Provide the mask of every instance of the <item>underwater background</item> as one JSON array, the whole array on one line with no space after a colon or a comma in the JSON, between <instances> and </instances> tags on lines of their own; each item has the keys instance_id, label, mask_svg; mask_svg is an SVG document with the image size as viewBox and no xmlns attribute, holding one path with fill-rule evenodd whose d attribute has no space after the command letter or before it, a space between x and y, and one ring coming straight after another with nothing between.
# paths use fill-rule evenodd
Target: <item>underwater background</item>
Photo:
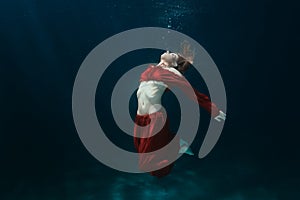
<instances>
[{"instance_id":1,"label":"underwater background","mask_svg":"<svg viewBox=\"0 0 300 200\"><path fill-rule=\"evenodd\" d=\"M128 0L16 0L12 1L2 0L0 4L0 175L0 199L7 200L47 199L95 200L102 199L123 200L132 199L155 200L165 199L246 200L294 200L300 198L300 192L299 123L298 73L299 61L299 17L295 14L299 7L287 1L259 0L246 1L238 0L150 0L146 1ZM72 91L75 78L81 64L90 51L107 38L123 31L140 27L162 27L182 32L199 42L207 51L216 63L223 78L227 94L227 118L223 132L217 144L211 153L203 159L184 155L177 161L170 175L159 181L147 174L131 174L117 171L106 166L96 160L85 148L79 138L74 125L72 114ZM157 62L161 51L148 49L135 51L122 56L110 66L99 83L96 99L96 107L99 120L108 137L116 144L122 148L134 151L132 138L122 132L114 122L110 109L110 97L114 84L123 74L134 66L145 63ZM176 130L180 113L176 99L171 92L162 99L171 117L172 129ZM200 127L192 147L197 153L203 140L210 117L202 109ZM200 75L193 68L186 73L187 78L200 92L209 93ZM136 111L136 99L133 93L129 108L133 118Z\"/></svg>"}]
</instances>

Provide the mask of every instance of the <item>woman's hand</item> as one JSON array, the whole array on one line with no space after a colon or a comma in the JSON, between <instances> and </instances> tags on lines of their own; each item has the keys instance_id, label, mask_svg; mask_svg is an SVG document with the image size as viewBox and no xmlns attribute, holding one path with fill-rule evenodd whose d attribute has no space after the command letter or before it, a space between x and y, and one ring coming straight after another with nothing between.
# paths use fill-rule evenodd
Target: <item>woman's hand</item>
<instances>
[{"instance_id":1,"label":"woman's hand","mask_svg":"<svg viewBox=\"0 0 300 200\"><path fill-rule=\"evenodd\" d=\"M226 119L226 114L222 111L220 109L219 113L220 114L213 119L217 120L219 122L227 120Z\"/></svg>"}]
</instances>

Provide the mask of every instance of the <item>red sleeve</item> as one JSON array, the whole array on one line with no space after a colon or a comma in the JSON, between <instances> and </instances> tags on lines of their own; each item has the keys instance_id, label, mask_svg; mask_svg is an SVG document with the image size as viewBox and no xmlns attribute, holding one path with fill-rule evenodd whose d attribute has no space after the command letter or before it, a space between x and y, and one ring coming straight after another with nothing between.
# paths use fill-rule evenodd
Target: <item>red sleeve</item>
<instances>
[{"instance_id":1,"label":"red sleeve","mask_svg":"<svg viewBox=\"0 0 300 200\"><path fill-rule=\"evenodd\" d=\"M161 74L162 81L167 84L170 88L175 87L179 88L181 90L190 98L196 102L203 108L209 112L213 117L215 117L219 114L219 110L215 104L211 102L210 98L206 95L202 93L201 93L191 86L189 82L182 76L180 76L172 72L165 72ZM196 97L198 99L195 99L195 95Z\"/></svg>"},{"instance_id":2,"label":"red sleeve","mask_svg":"<svg viewBox=\"0 0 300 200\"><path fill-rule=\"evenodd\" d=\"M200 106L207 110L213 117L215 117L219 115L219 110L217 106L212 102L211 102L210 98L206 95L197 91L197 90L193 88L194 91L197 97L197 100Z\"/></svg>"}]
</instances>

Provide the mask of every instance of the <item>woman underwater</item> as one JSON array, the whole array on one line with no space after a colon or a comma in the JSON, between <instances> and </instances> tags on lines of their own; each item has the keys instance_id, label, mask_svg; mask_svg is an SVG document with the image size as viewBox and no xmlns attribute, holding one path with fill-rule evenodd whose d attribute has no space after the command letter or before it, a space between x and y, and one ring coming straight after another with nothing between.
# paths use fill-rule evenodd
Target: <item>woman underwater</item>
<instances>
[{"instance_id":1,"label":"woman underwater","mask_svg":"<svg viewBox=\"0 0 300 200\"><path fill-rule=\"evenodd\" d=\"M137 91L138 105L134 129L134 145L138 153L149 153L160 149L169 143L174 138L175 140L175 134L170 131L168 118L162 109L161 102L162 95L171 88L176 87L182 89L191 98L196 97L189 93L187 88L191 86L182 74L192 65L192 58L194 57L182 56L185 54L173 53L168 51L161 55L160 63L155 66L151 65L141 74L139 87ZM163 163L165 167L152 171L150 169L150 175L158 177L163 177L169 174L174 164L169 162L165 157L163 158L156 154L150 156L146 155L140 154L139 159L139 167L143 172L155 165L160 167ZM215 104L211 102L208 96L199 92L193 88L194 91L197 98L195 100L200 106L206 110L218 121L225 120L226 114L219 110ZM178 153L186 153L192 155L187 143L180 139L178 139L178 149L173 152L168 152L168 154L178 155ZM189 50L184 48L183 53Z\"/></svg>"}]
</instances>

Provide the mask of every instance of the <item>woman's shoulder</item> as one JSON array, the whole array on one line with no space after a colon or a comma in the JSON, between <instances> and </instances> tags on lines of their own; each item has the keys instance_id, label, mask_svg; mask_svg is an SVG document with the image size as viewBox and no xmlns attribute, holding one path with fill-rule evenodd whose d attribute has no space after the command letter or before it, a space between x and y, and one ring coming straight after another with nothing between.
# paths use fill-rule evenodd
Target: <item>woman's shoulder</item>
<instances>
[{"instance_id":1,"label":"woman's shoulder","mask_svg":"<svg viewBox=\"0 0 300 200\"><path fill-rule=\"evenodd\" d=\"M165 70L169 71L181 77L183 76L178 70L173 67L163 67L152 64L149 64L149 65L146 71L149 70L150 70L154 68L160 70L162 69Z\"/></svg>"},{"instance_id":2,"label":"woman's shoulder","mask_svg":"<svg viewBox=\"0 0 300 200\"><path fill-rule=\"evenodd\" d=\"M176 74L177 75L182 77L182 75L178 70L173 67L166 67L162 68Z\"/></svg>"}]
</instances>

